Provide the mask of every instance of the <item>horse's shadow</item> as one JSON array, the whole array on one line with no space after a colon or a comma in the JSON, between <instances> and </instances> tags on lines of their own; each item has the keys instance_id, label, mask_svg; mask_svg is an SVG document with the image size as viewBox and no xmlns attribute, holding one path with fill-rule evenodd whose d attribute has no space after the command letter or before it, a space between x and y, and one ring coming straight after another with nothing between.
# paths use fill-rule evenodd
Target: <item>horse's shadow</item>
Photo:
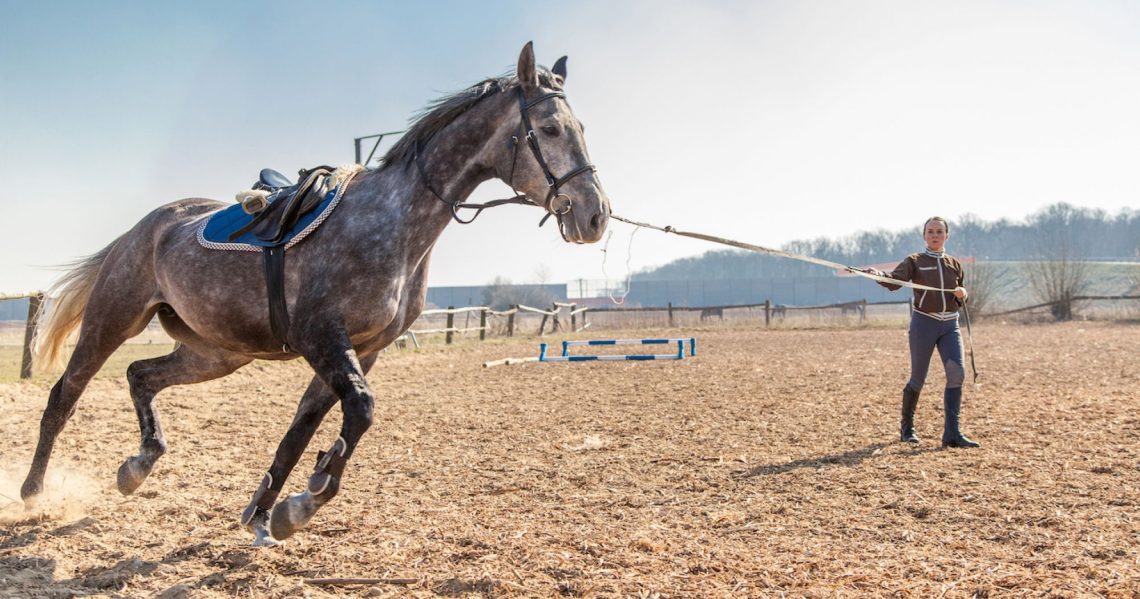
<instances>
[{"instance_id":1,"label":"horse's shadow","mask_svg":"<svg viewBox=\"0 0 1140 599\"><path fill-rule=\"evenodd\" d=\"M749 478L779 474L793 471L804 468L820 468L830 465L854 466L870 458L881 455L883 448L895 445L895 443L874 443L864 447L840 453L814 457L803 458L780 464L771 464L758 466L749 470L739 471L734 475L738 478ZM892 452L891 455L910 457L935 450L929 446L924 448L920 447L915 447L897 452Z\"/></svg>"}]
</instances>

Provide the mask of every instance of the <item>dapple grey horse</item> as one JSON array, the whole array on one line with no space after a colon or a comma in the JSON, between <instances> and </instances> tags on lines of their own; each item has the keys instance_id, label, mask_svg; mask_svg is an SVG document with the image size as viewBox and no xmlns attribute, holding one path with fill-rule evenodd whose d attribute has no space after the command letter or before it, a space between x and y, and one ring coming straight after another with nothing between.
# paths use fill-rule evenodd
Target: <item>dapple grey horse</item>
<instances>
[{"instance_id":1,"label":"dapple grey horse","mask_svg":"<svg viewBox=\"0 0 1140 599\"><path fill-rule=\"evenodd\" d=\"M431 250L446 226L465 209L486 207L463 202L481 182L497 177L520 194L511 200L544 206L568 243L596 242L604 234L611 209L587 153L582 128L561 91L567 74L564 57L551 69L537 67L530 42L518 57L516 76L488 79L430 105L386 155L380 167L352 175L335 212L303 242L288 250L284 292L291 321L286 340L277 338L271 329L260 255L255 252L219 251L200 246L196 233L205 219L225 206L213 200L185 199L157 208L107 247L80 262L57 283L58 298L39 335L39 356L54 360L71 331L79 327L79 339L61 377L50 391L31 468L20 493L29 507L42 492L44 477L53 446L88 382L117 347L143 330L155 315L177 344L172 354L131 363L126 373L141 432L140 450L118 468L118 490L129 495L140 486L167 449L154 396L167 387L206 381L226 375L256 359L281 360L304 358L315 372L268 470L240 519L259 544L270 544L298 532L336 492L346 463L373 420L374 393L365 377L382 349L405 332L423 310ZM327 412L339 400L344 417L339 437L329 450L321 453L306 488L274 505L284 484Z\"/></svg>"}]
</instances>

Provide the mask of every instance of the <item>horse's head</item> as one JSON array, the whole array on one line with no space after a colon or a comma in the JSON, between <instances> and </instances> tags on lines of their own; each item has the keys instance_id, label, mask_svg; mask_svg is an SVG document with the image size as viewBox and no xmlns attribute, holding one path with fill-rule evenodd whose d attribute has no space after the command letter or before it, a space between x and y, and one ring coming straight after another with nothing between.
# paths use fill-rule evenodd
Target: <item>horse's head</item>
<instances>
[{"instance_id":1,"label":"horse's head","mask_svg":"<svg viewBox=\"0 0 1140 599\"><path fill-rule=\"evenodd\" d=\"M518 87L513 90L515 109L509 111L496 136L502 136L504 152L497 152L496 170L501 178L543 207L557 219L564 239L578 243L595 242L601 238L606 228L610 211L610 204L587 152L582 124L574 115L562 90L566 77L566 57L560 58L550 70L536 66L532 45L529 41L522 50L517 65Z\"/></svg>"}]
</instances>

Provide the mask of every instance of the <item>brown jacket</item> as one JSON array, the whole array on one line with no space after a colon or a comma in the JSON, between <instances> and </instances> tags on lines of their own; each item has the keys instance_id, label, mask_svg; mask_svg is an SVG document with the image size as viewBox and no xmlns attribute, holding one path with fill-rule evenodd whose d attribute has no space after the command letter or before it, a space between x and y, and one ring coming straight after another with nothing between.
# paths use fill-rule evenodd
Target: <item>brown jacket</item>
<instances>
[{"instance_id":1,"label":"brown jacket","mask_svg":"<svg viewBox=\"0 0 1140 599\"><path fill-rule=\"evenodd\" d=\"M941 259L922 252L909 255L892 272L883 274L890 278L942 289L952 290L956 287L963 286L964 280L964 271L960 261L945 253ZM934 314L941 312L956 312L962 303L950 292L938 292L918 289L914 289L914 305L917 310L925 313ZM898 290L901 286L880 282L879 284L893 291Z\"/></svg>"}]
</instances>

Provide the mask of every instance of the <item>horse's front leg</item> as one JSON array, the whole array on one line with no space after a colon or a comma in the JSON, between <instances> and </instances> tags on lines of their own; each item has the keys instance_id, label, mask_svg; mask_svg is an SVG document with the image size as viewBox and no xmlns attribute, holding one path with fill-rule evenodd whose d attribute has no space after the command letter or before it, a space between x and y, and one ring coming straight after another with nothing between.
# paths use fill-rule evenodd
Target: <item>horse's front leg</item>
<instances>
[{"instance_id":1,"label":"horse's front leg","mask_svg":"<svg viewBox=\"0 0 1140 599\"><path fill-rule=\"evenodd\" d=\"M274 460L248 506L243 512L241 519L242 524L255 535L254 546L273 545L273 539L269 531L270 512L290 474L328 411L337 402L337 397L320 378L315 376L304 393L293 421L277 449ZM367 374L376 361L379 354L374 352L361 358L362 373Z\"/></svg>"},{"instance_id":2,"label":"horse's front leg","mask_svg":"<svg viewBox=\"0 0 1140 599\"><path fill-rule=\"evenodd\" d=\"M365 379L365 373L376 360L376 353L366 356L362 366L346 337L342 332L334 338L311 346L320 348L320 353L312 356L306 351L306 357L327 389L342 402L343 421L340 435L328 451L319 454L316 466L304 491L290 495L273 508L269 523L269 531L274 539L286 539L305 526L320 507L333 498L339 490L340 479L345 467L360 439L372 423L374 395ZM335 399L327 398L324 405L317 405L302 423L301 412L283 441L274 464L281 467L281 477L275 476L272 470L262 485L265 489L262 497L255 497L254 519L258 509L271 502L279 490L285 476L295 463L325 413Z\"/></svg>"},{"instance_id":3,"label":"horse's front leg","mask_svg":"<svg viewBox=\"0 0 1140 599\"><path fill-rule=\"evenodd\" d=\"M272 463L255 492L250 503L241 515L241 524L255 535L254 546L274 545L268 529L270 512L285 482L328 411L336 401L336 397L318 377L314 376L303 395L291 424L279 445Z\"/></svg>"}]
</instances>

